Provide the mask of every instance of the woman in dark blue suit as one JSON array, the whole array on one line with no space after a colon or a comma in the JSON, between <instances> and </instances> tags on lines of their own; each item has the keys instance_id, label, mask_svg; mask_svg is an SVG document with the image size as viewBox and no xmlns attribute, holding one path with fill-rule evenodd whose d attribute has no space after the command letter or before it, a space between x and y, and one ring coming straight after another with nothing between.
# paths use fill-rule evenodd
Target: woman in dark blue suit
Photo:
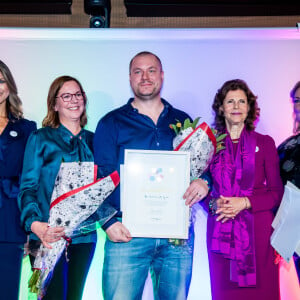
<instances>
[{"instance_id":1,"label":"woman in dark blue suit","mask_svg":"<svg viewBox=\"0 0 300 300\"><path fill-rule=\"evenodd\" d=\"M23 253L23 246L26 241L26 233L21 229L20 222L20 215L17 203L17 197L19 190L19 182L23 161L24 151L27 139L31 132L36 129L36 123L23 118L22 103L18 96L16 84L8 67L0 59L0 256L1 260L0 283L0 299L18 300L20 275Z\"/></svg>"}]
</instances>

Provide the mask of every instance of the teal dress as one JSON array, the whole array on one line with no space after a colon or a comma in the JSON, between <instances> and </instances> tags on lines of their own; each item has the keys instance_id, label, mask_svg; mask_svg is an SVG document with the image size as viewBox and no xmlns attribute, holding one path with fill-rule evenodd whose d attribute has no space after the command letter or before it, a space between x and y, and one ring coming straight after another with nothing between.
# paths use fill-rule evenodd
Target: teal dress
<instances>
[{"instance_id":1,"label":"teal dress","mask_svg":"<svg viewBox=\"0 0 300 300\"><path fill-rule=\"evenodd\" d=\"M30 248L34 250L38 248L39 241L37 236L31 232L31 226L34 221L48 222L50 203L56 177L60 168L61 162L78 162L93 161L93 133L83 129L75 137L65 126L61 125L57 128L52 128L48 127L42 128L32 133L28 140L25 152L23 170L18 201L21 212L21 222L26 231L30 234ZM61 255L59 260L55 266L51 280L43 300L56 299L62 300L67 299L77 300L81 299L85 282L95 249L97 236L95 231L90 233L80 235L72 239L72 243L68 247L68 261L65 255ZM31 261L33 264L33 256L31 256Z\"/></svg>"},{"instance_id":2,"label":"teal dress","mask_svg":"<svg viewBox=\"0 0 300 300\"><path fill-rule=\"evenodd\" d=\"M23 170L19 198L19 205L21 209L21 220L26 232L30 233L30 239L38 239L31 231L31 224L35 221L48 222L51 197L56 177L62 162L93 161L93 133L84 129L81 130L79 134L74 136L65 126L61 125L57 128L52 128L48 127L42 128L32 133L28 140L25 152ZM79 243L96 242L96 232L80 236L73 239L72 243Z\"/></svg>"}]
</instances>

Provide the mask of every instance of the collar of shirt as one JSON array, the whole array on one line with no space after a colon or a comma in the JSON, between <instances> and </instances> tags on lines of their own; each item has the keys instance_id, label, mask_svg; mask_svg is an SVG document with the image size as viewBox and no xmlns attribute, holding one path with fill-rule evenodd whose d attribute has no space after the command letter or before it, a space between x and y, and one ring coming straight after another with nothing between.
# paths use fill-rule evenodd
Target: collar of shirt
<instances>
[{"instance_id":1,"label":"collar of shirt","mask_svg":"<svg viewBox=\"0 0 300 300\"><path fill-rule=\"evenodd\" d=\"M124 107L127 112L130 113L139 113L137 109L133 107L131 103L133 102L134 98L130 98L127 103ZM172 106L165 100L162 97L161 100L164 106L164 108L161 114L160 115L159 119L165 116L168 112Z\"/></svg>"},{"instance_id":2,"label":"collar of shirt","mask_svg":"<svg viewBox=\"0 0 300 300\"><path fill-rule=\"evenodd\" d=\"M81 128L81 130L76 136L63 125L61 123L57 129L57 131L63 140L67 143L71 143L71 142L74 138L78 138L80 139L84 138L84 135L85 133L83 128Z\"/></svg>"}]
</instances>

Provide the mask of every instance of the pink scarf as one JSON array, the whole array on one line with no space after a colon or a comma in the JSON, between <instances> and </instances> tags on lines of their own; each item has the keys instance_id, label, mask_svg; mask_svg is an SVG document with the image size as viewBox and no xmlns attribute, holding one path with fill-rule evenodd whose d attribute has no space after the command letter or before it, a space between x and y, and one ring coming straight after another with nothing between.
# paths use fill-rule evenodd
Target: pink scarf
<instances>
[{"instance_id":1,"label":"pink scarf","mask_svg":"<svg viewBox=\"0 0 300 300\"><path fill-rule=\"evenodd\" d=\"M223 223L215 221L213 231L212 242L211 247L212 251L219 253L230 260L230 280L238 283L239 287L256 286L256 270L253 225L253 215L247 210L243 210L237 215L235 219ZM256 138L254 132L243 129L236 151L234 156L234 146L228 134L225 140L225 149L217 154L210 168L213 180L213 188L212 197L217 198L221 195L225 196L240 197L251 195L253 190L255 171L255 158Z\"/></svg>"}]
</instances>

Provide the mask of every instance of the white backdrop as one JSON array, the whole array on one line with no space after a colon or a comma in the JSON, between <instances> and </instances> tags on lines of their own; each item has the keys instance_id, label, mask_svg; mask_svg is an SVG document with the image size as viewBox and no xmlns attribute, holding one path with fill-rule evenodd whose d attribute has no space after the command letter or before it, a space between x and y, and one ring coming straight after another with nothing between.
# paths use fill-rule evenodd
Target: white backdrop
<instances>
[{"instance_id":1,"label":"white backdrop","mask_svg":"<svg viewBox=\"0 0 300 300\"><path fill-rule=\"evenodd\" d=\"M199 115L207 124L212 122L211 104L217 89L227 80L237 78L245 79L258 98L258 102L261 109L261 115L257 130L270 135L274 138L277 145L292 133L292 106L289 100L289 92L296 81L300 80L300 33L294 28L223 29L30 29L2 28L0 32L0 57L10 68L16 80L23 103L26 117L38 122L39 127L46 112L46 99L49 86L56 77L62 75L76 76L82 83L88 98L88 114L89 118L88 129L95 130L98 120L107 112L125 103L131 95L128 77L128 65L131 58L138 52L145 50L154 52L161 58L165 74L165 79L162 96L176 107L184 110L194 118ZM194 262L194 270L189 299L210 300L209 278L205 245L206 217L202 209L197 209L196 229L197 233ZM96 255L87 282L84 299L99 299L101 292L100 280L101 276L101 256ZM98 243L99 254L103 244ZM152 293L147 289L147 295ZM152 298L145 295L145 299Z\"/></svg>"}]
</instances>

